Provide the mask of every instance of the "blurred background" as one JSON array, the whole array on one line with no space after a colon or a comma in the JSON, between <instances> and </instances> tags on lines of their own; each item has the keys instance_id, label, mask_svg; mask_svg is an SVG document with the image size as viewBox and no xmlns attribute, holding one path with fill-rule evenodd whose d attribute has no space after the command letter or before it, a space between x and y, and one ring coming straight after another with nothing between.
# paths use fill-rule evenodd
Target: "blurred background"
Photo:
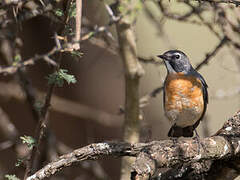
<instances>
[{"instance_id":1,"label":"blurred background","mask_svg":"<svg viewBox=\"0 0 240 180\"><path fill-rule=\"evenodd\" d=\"M143 96L150 93L155 89L162 86L166 73L164 65L155 65L151 60L157 60L156 56L170 49L179 49L186 53L195 67L214 51L224 37L231 38L229 42L220 47L217 51L199 71L205 79L209 87L209 103L205 117L197 129L201 137L213 135L223 124L226 120L239 110L239 94L240 88L239 59L238 45L239 41L240 9L233 4L212 4L207 2L189 1L144 1L138 13L135 28L138 57L145 60L141 62L146 74L141 78L140 89L140 95ZM122 126L124 118L119 109L124 106L125 93L124 72L122 61L118 53L117 37L114 24L106 29L108 33L103 32L81 43L82 58L73 56L67 52L62 55L61 67L67 70L76 77L77 83L55 88L49 115L49 126L54 138L47 141L49 148L61 142L55 153L55 157L60 154L69 152L73 149L82 147L91 143L105 141L122 141ZM19 177L23 177L24 165L14 166L18 159L24 159L28 152L27 147L20 142L19 136L33 136L37 122L35 120L24 91L21 87L22 82L20 73L0 75L0 111L1 117L0 142L0 179L3 179L5 174L15 174ZM33 5L22 4L20 8L17 4L9 4L1 1L0 12L0 46L1 50L0 59L2 67L9 65L9 61L13 56L7 54L5 49L11 47L11 41L16 42L15 35L19 41L19 52L23 60L48 52L55 45L54 34L62 29L63 25L59 20L44 12L34 17L19 20L21 13L34 10ZM75 167L68 168L51 179L70 179L74 180L89 179L119 179L120 171L120 159L109 158L95 162L85 162ZM144 119L141 122L141 141L145 142L155 140L166 139L170 125L163 112L162 91L157 96L149 100L149 104L142 109ZM109 18L105 5L114 3L110 1L83 0L83 12L82 35L86 34L108 24ZM23 69L25 75L30 82L38 103L43 103L48 85L47 77L52 71L52 67L43 60L39 60L33 65ZM65 1L56 1L53 8L64 8ZM42 165L46 164L53 157L48 151ZM199 9L185 18L181 17L195 9ZM10 14L13 22L6 22L5 16L9 18ZM20 14L14 17L13 12Z\"/></svg>"}]
</instances>

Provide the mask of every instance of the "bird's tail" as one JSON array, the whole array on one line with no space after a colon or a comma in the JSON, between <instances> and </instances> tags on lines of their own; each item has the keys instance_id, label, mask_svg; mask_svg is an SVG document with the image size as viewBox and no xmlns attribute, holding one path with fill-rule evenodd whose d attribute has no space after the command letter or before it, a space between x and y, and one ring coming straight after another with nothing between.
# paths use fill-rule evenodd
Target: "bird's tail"
<instances>
[{"instance_id":1,"label":"bird's tail","mask_svg":"<svg viewBox=\"0 0 240 180\"><path fill-rule=\"evenodd\" d=\"M193 136L194 126L188 126L183 128L175 125L173 125L170 129L168 133L168 137L182 137L180 136L187 137L191 137Z\"/></svg>"}]
</instances>

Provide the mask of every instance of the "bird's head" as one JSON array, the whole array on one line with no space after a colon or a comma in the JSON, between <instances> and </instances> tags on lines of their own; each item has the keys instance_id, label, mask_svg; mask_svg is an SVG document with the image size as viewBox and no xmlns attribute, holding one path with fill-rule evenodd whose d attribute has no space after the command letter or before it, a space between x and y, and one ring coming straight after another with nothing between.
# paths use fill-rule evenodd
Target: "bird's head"
<instances>
[{"instance_id":1,"label":"bird's head","mask_svg":"<svg viewBox=\"0 0 240 180\"><path fill-rule=\"evenodd\" d=\"M164 61L166 67L168 71L168 73L181 73L185 74L189 73L192 69L192 67L188 58L185 53L181 52L183 51L175 50L170 50L161 55L158 55L158 57L162 58Z\"/></svg>"}]
</instances>

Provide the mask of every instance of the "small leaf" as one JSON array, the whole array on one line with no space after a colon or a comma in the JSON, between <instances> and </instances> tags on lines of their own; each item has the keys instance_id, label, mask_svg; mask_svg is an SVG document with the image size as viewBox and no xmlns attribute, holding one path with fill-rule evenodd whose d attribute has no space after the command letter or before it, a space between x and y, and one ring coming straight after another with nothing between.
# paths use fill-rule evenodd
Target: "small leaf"
<instances>
[{"instance_id":1,"label":"small leaf","mask_svg":"<svg viewBox=\"0 0 240 180\"><path fill-rule=\"evenodd\" d=\"M62 87L64 82L62 82L64 81L58 78L58 73L56 72L52 74L50 74L47 78L48 80L48 84L52 85L50 84L56 84L60 87Z\"/></svg>"},{"instance_id":2,"label":"small leaf","mask_svg":"<svg viewBox=\"0 0 240 180\"><path fill-rule=\"evenodd\" d=\"M27 145L30 150L34 147L36 142L34 138L33 137L24 135L25 136L21 136L20 138L22 141L22 143L27 144Z\"/></svg>"},{"instance_id":3,"label":"small leaf","mask_svg":"<svg viewBox=\"0 0 240 180\"><path fill-rule=\"evenodd\" d=\"M77 82L75 77L74 76L74 75L67 74L68 70L64 69L60 69L59 72L59 74L60 78L65 79L63 80L67 81L68 84L72 83L76 83Z\"/></svg>"},{"instance_id":4,"label":"small leaf","mask_svg":"<svg viewBox=\"0 0 240 180\"><path fill-rule=\"evenodd\" d=\"M16 167L20 167L23 162L23 160L21 159L17 159L17 162L15 164Z\"/></svg>"},{"instance_id":5,"label":"small leaf","mask_svg":"<svg viewBox=\"0 0 240 180\"><path fill-rule=\"evenodd\" d=\"M82 57L82 56L84 54L79 51L71 51L71 55L73 56Z\"/></svg>"},{"instance_id":6,"label":"small leaf","mask_svg":"<svg viewBox=\"0 0 240 180\"><path fill-rule=\"evenodd\" d=\"M37 101L36 103L35 101L34 107L36 111L41 112L42 109L44 105L43 102L39 101Z\"/></svg>"},{"instance_id":7,"label":"small leaf","mask_svg":"<svg viewBox=\"0 0 240 180\"><path fill-rule=\"evenodd\" d=\"M14 58L14 62L18 62L22 60L20 59L22 59L20 54L16 54Z\"/></svg>"},{"instance_id":8,"label":"small leaf","mask_svg":"<svg viewBox=\"0 0 240 180\"><path fill-rule=\"evenodd\" d=\"M55 84L60 87L62 87L64 83L65 80L68 84L72 83L76 83L77 82L75 77L73 76L75 75L71 75L67 73L69 71L65 69L60 69L59 71L52 74L51 74L47 77L49 85L50 84Z\"/></svg>"},{"instance_id":9,"label":"small leaf","mask_svg":"<svg viewBox=\"0 0 240 180\"><path fill-rule=\"evenodd\" d=\"M56 9L55 14L55 15L60 17L64 15L63 11L60 9Z\"/></svg>"},{"instance_id":10,"label":"small leaf","mask_svg":"<svg viewBox=\"0 0 240 180\"><path fill-rule=\"evenodd\" d=\"M15 176L17 175L11 175L7 174L6 176L5 174L5 178L9 180L21 180Z\"/></svg>"},{"instance_id":11,"label":"small leaf","mask_svg":"<svg viewBox=\"0 0 240 180\"><path fill-rule=\"evenodd\" d=\"M20 54L16 54L14 58L13 63L12 65L14 66L18 65L16 64L19 63L22 59L21 55Z\"/></svg>"},{"instance_id":12,"label":"small leaf","mask_svg":"<svg viewBox=\"0 0 240 180\"><path fill-rule=\"evenodd\" d=\"M124 14L126 12L126 8L124 6L120 5L119 7L118 5L118 11L122 14Z\"/></svg>"},{"instance_id":13,"label":"small leaf","mask_svg":"<svg viewBox=\"0 0 240 180\"><path fill-rule=\"evenodd\" d=\"M70 18L77 16L76 15L76 3L75 2L71 4L69 10L69 14L68 14Z\"/></svg>"}]
</instances>

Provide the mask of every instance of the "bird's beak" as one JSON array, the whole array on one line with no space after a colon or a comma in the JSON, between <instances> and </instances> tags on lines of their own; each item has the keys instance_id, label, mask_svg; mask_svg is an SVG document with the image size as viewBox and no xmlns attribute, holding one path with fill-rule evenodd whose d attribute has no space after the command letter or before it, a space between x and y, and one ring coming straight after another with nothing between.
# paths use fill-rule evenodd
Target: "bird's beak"
<instances>
[{"instance_id":1,"label":"bird's beak","mask_svg":"<svg viewBox=\"0 0 240 180\"><path fill-rule=\"evenodd\" d=\"M171 59L167 56L163 54L164 55L158 55L158 57L164 60L169 60Z\"/></svg>"}]
</instances>

